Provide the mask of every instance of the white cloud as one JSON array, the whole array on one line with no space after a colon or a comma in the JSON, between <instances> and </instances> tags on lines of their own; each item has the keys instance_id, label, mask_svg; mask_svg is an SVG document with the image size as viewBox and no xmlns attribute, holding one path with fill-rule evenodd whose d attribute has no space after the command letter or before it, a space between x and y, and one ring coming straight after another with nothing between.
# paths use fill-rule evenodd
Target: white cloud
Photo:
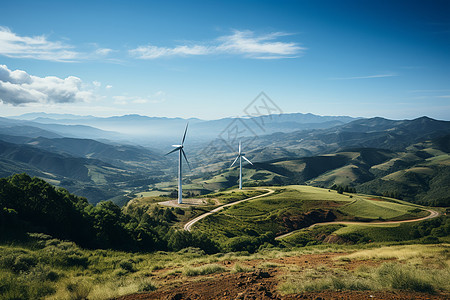
<instances>
[{"instance_id":1,"label":"white cloud","mask_svg":"<svg viewBox=\"0 0 450 300\"><path fill-rule=\"evenodd\" d=\"M101 82L95 81L92 82L95 87L100 87L101 86Z\"/></svg>"},{"instance_id":2,"label":"white cloud","mask_svg":"<svg viewBox=\"0 0 450 300\"><path fill-rule=\"evenodd\" d=\"M166 99L166 93L163 91L159 91L146 97L132 96L122 95L124 96L115 96L112 98L116 101L113 103L120 105L127 105L131 103L134 104L158 103L164 102Z\"/></svg>"},{"instance_id":3,"label":"white cloud","mask_svg":"<svg viewBox=\"0 0 450 300\"><path fill-rule=\"evenodd\" d=\"M114 86L110 85L106 85L105 89L106 87L106 89L110 89Z\"/></svg>"},{"instance_id":4,"label":"white cloud","mask_svg":"<svg viewBox=\"0 0 450 300\"><path fill-rule=\"evenodd\" d=\"M80 54L73 50L73 46L67 45L58 41L56 42L48 41L45 36L39 36L29 37L16 35L8 28L0 26L0 54L8 57L17 58L31 58L40 60L61 61L72 61L78 58Z\"/></svg>"},{"instance_id":5,"label":"white cloud","mask_svg":"<svg viewBox=\"0 0 450 300\"><path fill-rule=\"evenodd\" d=\"M156 46L149 45L147 46L141 46L136 49L130 50L130 54L138 58L143 59L153 59L166 56L177 56L198 55L204 55L209 53L208 48L203 46L196 45L192 46L177 46L173 48L158 47Z\"/></svg>"},{"instance_id":6,"label":"white cloud","mask_svg":"<svg viewBox=\"0 0 450 300\"><path fill-rule=\"evenodd\" d=\"M10 71L6 65L0 65L0 101L6 104L17 105L21 105L29 103L65 103L91 101L94 97L92 92L83 88L81 79L72 76L62 79L54 76L40 77L30 75L24 71L20 70Z\"/></svg>"},{"instance_id":7,"label":"white cloud","mask_svg":"<svg viewBox=\"0 0 450 300\"><path fill-rule=\"evenodd\" d=\"M257 36L251 31L239 31L235 30L232 35L224 36L218 38L204 45L180 45L173 47L160 47L152 45L138 47L129 51L132 56L141 59L154 59L162 57L202 55L225 54L229 54L242 55L246 57L257 59L275 59L296 57L302 53L306 48L299 46L297 43L276 41L279 37L290 35L289 34L278 32Z\"/></svg>"},{"instance_id":8,"label":"white cloud","mask_svg":"<svg viewBox=\"0 0 450 300\"><path fill-rule=\"evenodd\" d=\"M115 50L107 48L100 48L94 43L88 44L88 48L85 51L77 50L75 46L59 41L51 41L44 35L28 37L30 36L21 36L13 32L7 27L0 26L0 55L12 58L23 58L62 62L73 62L83 60L103 59Z\"/></svg>"},{"instance_id":9,"label":"white cloud","mask_svg":"<svg viewBox=\"0 0 450 300\"><path fill-rule=\"evenodd\" d=\"M108 48L98 48L100 49L96 49L95 52L97 55L106 56L112 52L113 52L113 50Z\"/></svg>"},{"instance_id":10,"label":"white cloud","mask_svg":"<svg viewBox=\"0 0 450 300\"><path fill-rule=\"evenodd\" d=\"M331 78L329 79L334 80L344 80L361 79L367 79L378 78L393 77L400 76L396 74L377 74L375 75L361 76L349 77Z\"/></svg>"},{"instance_id":11,"label":"white cloud","mask_svg":"<svg viewBox=\"0 0 450 300\"><path fill-rule=\"evenodd\" d=\"M260 36L254 36L253 31L235 31L233 35L222 37L218 39L221 43L217 48L218 51L235 53L247 55L254 58L262 58L266 59L281 58L298 55L301 51L306 49L301 47L296 43L290 42L291 43L272 41L279 37L288 35L289 34L278 32Z\"/></svg>"}]
</instances>

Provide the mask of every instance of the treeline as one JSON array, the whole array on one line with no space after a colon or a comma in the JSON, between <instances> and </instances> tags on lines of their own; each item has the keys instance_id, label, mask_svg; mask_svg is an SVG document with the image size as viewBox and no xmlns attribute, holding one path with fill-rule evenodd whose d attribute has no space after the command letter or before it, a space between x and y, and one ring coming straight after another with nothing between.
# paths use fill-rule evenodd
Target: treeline
<instances>
[{"instance_id":1,"label":"treeline","mask_svg":"<svg viewBox=\"0 0 450 300\"><path fill-rule=\"evenodd\" d=\"M63 189L54 187L43 180L36 177L32 178L26 174L19 174L6 178L0 178L0 238L17 238L22 233L31 231L46 233L58 238L70 240L85 248L114 249L132 251L153 251L157 250L176 251L188 247L197 247L208 253L218 252L218 246L203 234L176 231L170 228L170 222L176 218L173 211L169 209L156 209L151 212L132 216L124 213L119 206L111 202L101 202L95 206L89 203L85 198L76 196Z\"/></svg>"},{"instance_id":2,"label":"treeline","mask_svg":"<svg viewBox=\"0 0 450 300\"><path fill-rule=\"evenodd\" d=\"M352 187L346 186L342 186L334 184L330 189L335 190L340 194L343 194L344 192L349 193L356 193L356 189Z\"/></svg>"}]
</instances>

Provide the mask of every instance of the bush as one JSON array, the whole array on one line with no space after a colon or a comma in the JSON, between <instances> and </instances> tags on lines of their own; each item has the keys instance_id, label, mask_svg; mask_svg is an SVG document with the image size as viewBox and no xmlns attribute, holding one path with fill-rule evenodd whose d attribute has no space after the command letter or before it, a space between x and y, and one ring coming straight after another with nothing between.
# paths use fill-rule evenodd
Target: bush
<instances>
[{"instance_id":1,"label":"bush","mask_svg":"<svg viewBox=\"0 0 450 300\"><path fill-rule=\"evenodd\" d=\"M440 243L439 238L438 238L434 236L428 236L421 239L421 241L422 244L436 244Z\"/></svg>"},{"instance_id":2,"label":"bush","mask_svg":"<svg viewBox=\"0 0 450 300\"><path fill-rule=\"evenodd\" d=\"M81 300L88 299L88 296L91 290L92 290L92 286L88 283L85 281L81 281L74 283L75 282L68 283L66 286L67 291L70 293L70 299L73 300Z\"/></svg>"},{"instance_id":3,"label":"bush","mask_svg":"<svg viewBox=\"0 0 450 300\"><path fill-rule=\"evenodd\" d=\"M31 255L25 254L17 257L12 267L12 270L17 273L20 272L25 272L29 271L32 267L36 266L37 262L37 258Z\"/></svg>"},{"instance_id":4,"label":"bush","mask_svg":"<svg viewBox=\"0 0 450 300\"><path fill-rule=\"evenodd\" d=\"M136 270L134 266L134 265L133 261L129 260L125 260L127 261L121 261L119 264L120 267L124 270L130 272L135 272Z\"/></svg>"}]
</instances>

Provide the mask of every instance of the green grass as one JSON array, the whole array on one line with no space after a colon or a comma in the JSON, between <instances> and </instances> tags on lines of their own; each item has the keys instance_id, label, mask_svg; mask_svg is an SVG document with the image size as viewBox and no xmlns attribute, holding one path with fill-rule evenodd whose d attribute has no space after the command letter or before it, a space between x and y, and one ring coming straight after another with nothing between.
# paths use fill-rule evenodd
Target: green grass
<instances>
[{"instance_id":1,"label":"green grass","mask_svg":"<svg viewBox=\"0 0 450 300\"><path fill-rule=\"evenodd\" d=\"M326 245L308 246L297 249L287 248L267 248L253 254L243 253L222 253L207 255L194 249L175 252L134 253L108 250L92 250L82 249L70 242L58 240L43 234L33 234L29 242L0 244L0 299L108 299L138 292L152 291L165 284L171 278L182 282L192 277L224 272L246 272L254 269L248 267L250 260L259 263L258 268L280 268L287 272L281 279L280 290L284 293L295 293L306 290L339 289L404 289L429 292L449 291L449 245L408 245L384 247L377 245ZM312 269L296 269L282 263L281 257L300 257L306 254L330 253L331 252L345 252L336 260L336 264L360 260L382 261L388 259L396 259L402 263L385 264L378 267L367 267L347 272L339 268L319 267ZM223 261L235 263L223 266Z\"/></svg>"},{"instance_id":2,"label":"green grass","mask_svg":"<svg viewBox=\"0 0 450 300\"><path fill-rule=\"evenodd\" d=\"M193 276L206 275L216 273L220 273L225 271L224 267L217 264L208 264L203 266L195 267L185 267L183 274L187 276Z\"/></svg>"},{"instance_id":3,"label":"green grass","mask_svg":"<svg viewBox=\"0 0 450 300\"><path fill-rule=\"evenodd\" d=\"M183 260L191 259L198 256L187 254L177 254L169 255L156 253L152 254L141 254L107 250L89 250L81 249L73 243L58 240L42 234L34 234L32 241L21 245L0 245L0 299L82 299L86 298L93 299L106 299L126 294L155 289L156 285L149 276L153 266L166 267L175 265ZM178 258L183 255L183 259Z\"/></svg>"},{"instance_id":4,"label":"green grass","mask_svg":"<svg viewBox=\"0 0 450 300\"><path fill-rule=\"evenodd\" d=\"M221 204L225 204L257 196L262 194L267 193L267 191L262 189L246 189L242 190L236 189L232 189L230 190L224 191L216 193L212 193L205 196L205 197L218 200Z\"/></svg>"},{"instance_id":5,"label":"green grass","mask_svg":"<svg viewBox=\"0 0 450 300\"><path fill-rule=\"evenodd\" d=\"M257 236L269 232L276 235L293 229L289 222L297 222L304 227L315 223L312 221L304 221L309 223L303 223L301 216L313 211L324 211L328 210L334 212L337 221L341 220L362 221L374 221L397 220L416 218L428 215L426 211L419 210L417 205L410 205L377 197L362 195L339 194L335 191L308 186L289 186L282 188L268 187L277 191L268 196L246 201L227 208L200 221L194 226L194 230L198 230L208 235L213 239L224 244L229 238L245 236ZM302 233L297 237L303 246L309 242L321 242L311 236L306 236ZM220 197L227 197L230 193L219 194ZM398 240L393 237L387 240ZM371 240L381 240L376 237ZM325 220L322 214L321 220ZM379 234L375 232L373 235Z\"/></svg>"},{"instance_id":6,"label":"green grass","mask_svg":"<svg viewBox=\"0 0 450 300\"><path fill-rule=\"evenodd\" d=\"M419 212L414 212L415 207L391 202L374 200L370 200L366 198L358 197L351 203L340 208L340 211L354 217L365 219L378 220L376 219L389 220L400 220L405 219L416 218L427 215L428 213L424 214Z\"/></svg>"},{"instance_id":7,"label":"green grass","mask_svg":"<svg viewBox=\"0 0 450 300\"><path fill-rule=\"evenodd\" d=\"M248 272L253 271L253 269L249 267L242 265L238 263L235 263L231 271L231 273L237 273Z\"/></svg>"},{"instance_id":8,"label":"green grass","mask_svg":"<svg viewBox=\"0 0 450 300\"><path fill-rule=\"evenodd\" d=\"M361 225L357 224L353 225L345 225L340 229L334 232L335 235L344 236L355 234L359 234L365 236L371 242L396 241L410 240L415 238L411 234L413 223L403 223L401 224L372 225Z\"/></svg>"},{"instance_id":9,"label":"green grass","mask_svg":"<svg viewBox=\"0 0 450 300\"><path fill-rule=\"evenodd\" d=\"M137 198L144 197L157 197L163 195L169 195L170 193L169 191L153 190L152 191L144 192L137 193L136 196Z\"/></svg>"}]
</instances>

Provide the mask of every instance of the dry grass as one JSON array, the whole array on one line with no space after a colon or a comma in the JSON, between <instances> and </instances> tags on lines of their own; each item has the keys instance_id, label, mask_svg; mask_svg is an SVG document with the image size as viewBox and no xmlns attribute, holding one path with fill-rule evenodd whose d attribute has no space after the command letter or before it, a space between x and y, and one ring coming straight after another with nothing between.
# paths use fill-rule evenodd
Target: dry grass
<instances>
[{"instance_id":1,"label":"dry grass","mask_svg":"<svg viewBox=\"0 0 450 300\"><path fill-rule=\"evenodd\" d=\"M405 261L419 258L420 259L431 258L439 256L448 263L450 263L450 244L441 244L439 245L412 245L390 246L358 251L348 255L339 257L340 260L344 259L357 260L371 260L375 259L377 260L396 259Z\"/></svg>"},{"instance_id":2,"label":"dry grass","mask_svg":"<svg viewBox=\"0 0 450 300\"><path fill-rule=\"evenodd\" d=\"M350 262L356 260L378 260L397 259L393 262L386 262L377 267L366 265L361 265L353 271L347 271L334 267L319 266L312 269L297 269L289 268L278 289L285 294L300 293L306 291L333 290L407 290L419 292L434 293L440 291L450 291L450 282L449 245L406 245L402 246L381 247L376 249L360 250L348 255L337 257L335 266L341 262Z\"/></svg>"}]
</instances>

